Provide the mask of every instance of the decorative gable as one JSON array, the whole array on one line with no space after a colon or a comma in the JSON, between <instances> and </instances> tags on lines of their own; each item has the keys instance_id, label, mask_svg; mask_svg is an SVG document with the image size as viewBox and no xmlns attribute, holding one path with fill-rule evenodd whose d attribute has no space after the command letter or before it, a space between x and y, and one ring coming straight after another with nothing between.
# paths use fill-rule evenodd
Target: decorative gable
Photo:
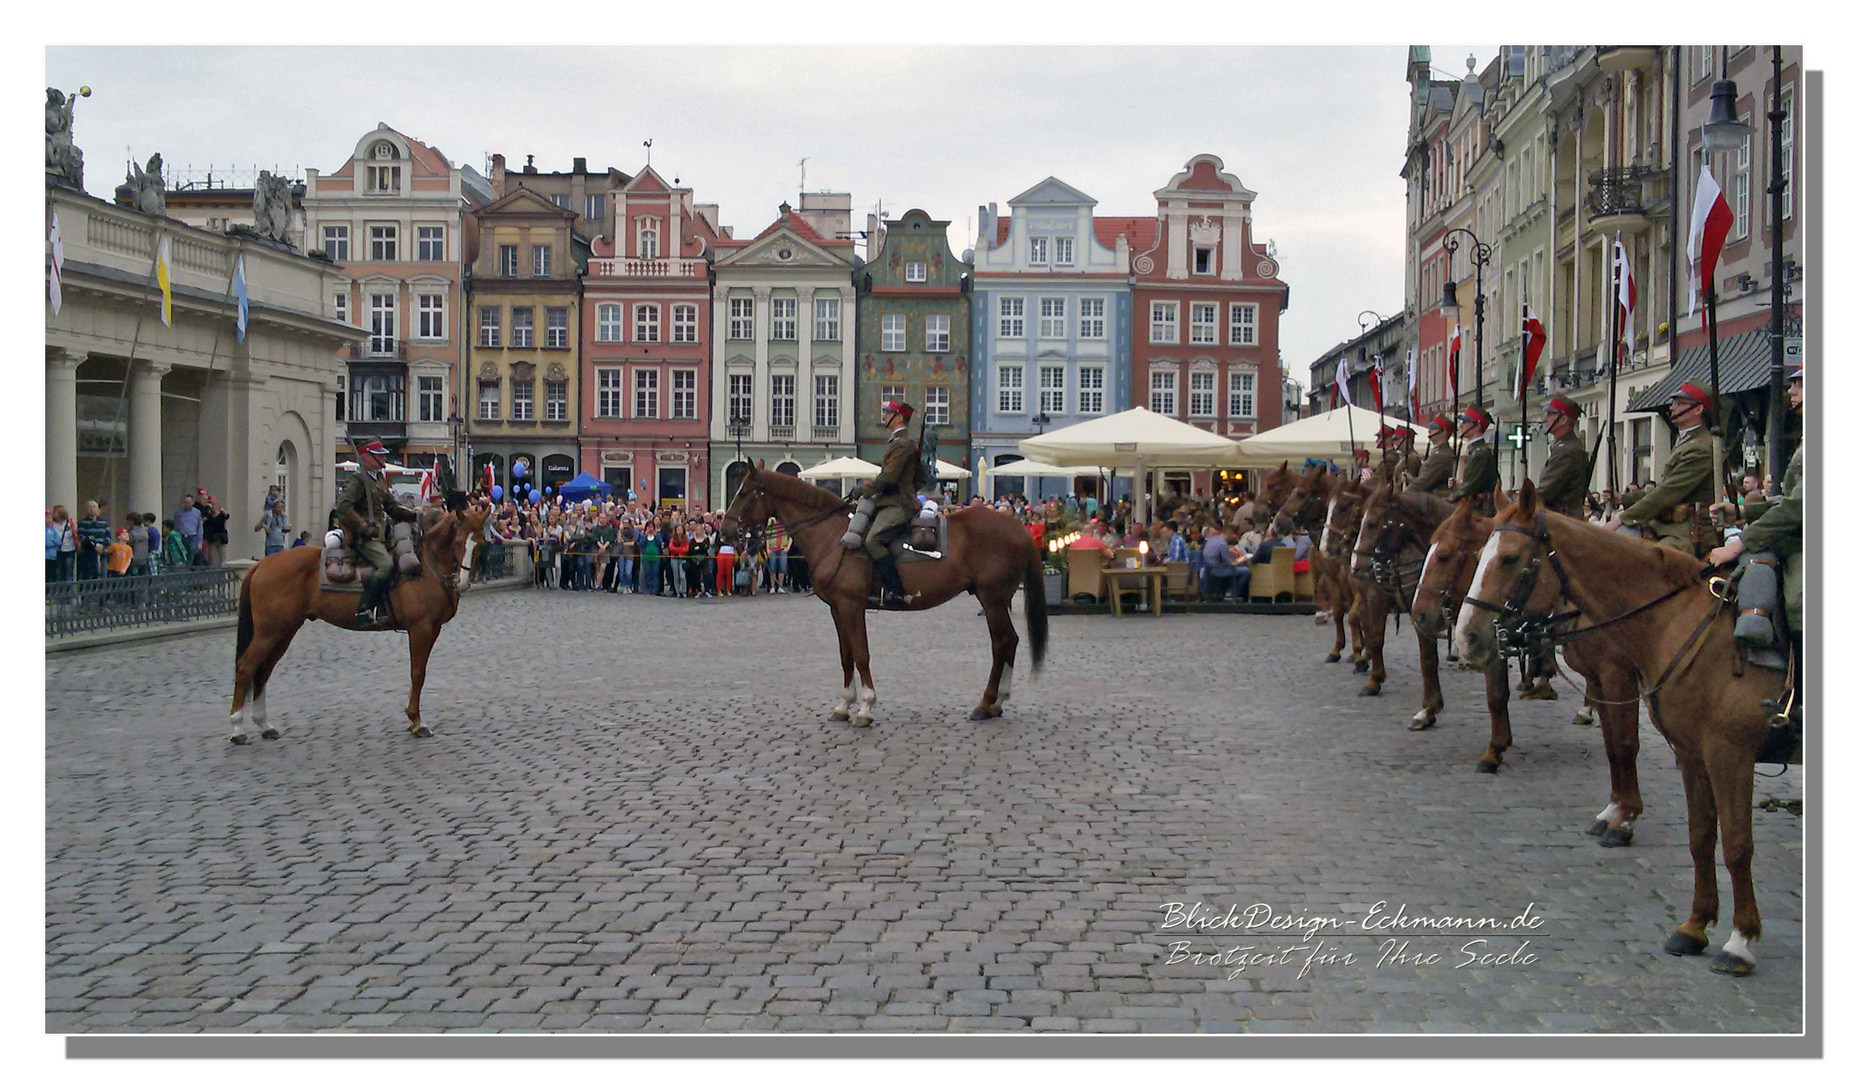
<instances>
[{"instance_id":1,"label":"decorative gable","mask_svg":"<svg viewBox=\"0 0 1849 1080\"><path fill-rule=\"evenodd\" d=\"M1010 200L1010 205L1040 205L1095 206L1097 201L1054 177L1050 176Z\"/></svg>"}]
</instances>

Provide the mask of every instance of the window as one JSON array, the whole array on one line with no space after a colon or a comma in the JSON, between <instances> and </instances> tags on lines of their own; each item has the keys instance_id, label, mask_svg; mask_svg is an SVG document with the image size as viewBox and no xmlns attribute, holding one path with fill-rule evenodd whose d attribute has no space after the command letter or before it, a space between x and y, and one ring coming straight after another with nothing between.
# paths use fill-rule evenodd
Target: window
<instances>
[{"instance_id":1,"label":"window","mask_svg":"<svg viewBox=\"0 0 1849 1080\"><path fill-rule=\"evenodd\" d=\"M353 419L359 422L395 422L404 420L404 380L402 375L374 374L355 377L352 407Z\"/></svg>"},{"instance_id":2,"label":"window","mask_svg":"<svg viewBox=\"0 0 1849 1080\"><path fill-rule=\"evenodd\" d=\"M639 368L634 371L634 403L633 418L642 419L656 419L658 414L659 372L654 369Z\"/></svg>"},{"instance_id":3,"label":"window","mask_svg":"<svg viewBox=\"0 0 1849 1080\"><path fill-rule=\"evenodd\" d=\"M728 338L732 340L752 340L754 336L754 299L734 297L730 299L730 314Z\"/></svg>"},{"instance_id":4,"label":"window","mask_svg":"<svg viewBox=\"0 0 1849 1080\"><path fill-rule=\"evenodd\" d=\"M925 397L924 422L929 425L942 426L949 424L949 388L942 386L926 387Z\"/></svg>"},{"instance_id":5,"label":"window","mask_svg":"<svg viewBox=\"0 0 1849 1080\"><path fill-rule=\"evenodd\" d=\"M533 276L537 278L543 278L550 276L550 263L551 247L547 245L534 245L532 249L533 259Z\"/></svg>"},{"instance_id":6,"label":"window","mask_svg":"<svg viewBox=\"0 0 1849 1080\"><path fill-rule=\"evenodd\" d=\"M1156 344L1178 344L1178 302L1158 302L1151 302L1150 313L1150 342Z\"/></svg>"},{"instance_id":7,"label":"window","mask_svg":"<svg viewBox=\"0 0 1849 1080\"><path fill-rule=\"evenodd\" d=\"M1172 416L1176 414L1176 373L1172 371L1152 371L1150 375L1150 410L1156 413Z\"/></svg>"},{"instance_id":8,"label":"window","mask_svg":"<svg viewBox=\"0 0 1849 1080\"><path fill-rule=\"evenodd\" d=\"M1255 404L1255 392L1256 374L1248 372L1233 372L1228 375L1228 416L1240 419L1252 419L1256 417Z\"/></svg>"},{"instance_id":9,"label":"window","mask_svg":"<svg viewBox=\"0 0 1849 1080\"><path fill-rule=\"evenodd\" d=\"M1792 172L1793 160L1794 131L1797 119L1794 107L1794 99L1792 90L1783 90L1780 95L1780 109L1785 114L1781 127L1779 152L1781 165L1781 172L1786 182L1781 195L1780 215L1782 220L1790 220L1793 214L1795 179Z\"/></svg>"},{"instance_id":10,"label":"window","mask_svg":"<svg viewBox=\"0 0 1849 1080\"><path fill-rule=\"evenodd\" d=\"M500 245L499 250L500 255L499 264L501 277L513 277L518 275L518 249L516 245Z\"/></svg>"},{"instance_id":11,"label":"window","mask_svg":"<svg viewBox=\"0 0 1849 1080\"><path fill-rule=\"evenodd\" d=\"M885 403L905 400L905 386L895 384L882 384L879 388L879 401L882 409Z\"/></svg>"},{"instance_id":12,"label":"window","mask_svg":"<svg viewBox=\"0 0 1849 1080\"><path fill-rule=\"evenodd\" d=\"M419 225L417 229L418 261L441 261L445 260L446 238L446 230L444 226L427 226Z\"/></svg>"},{"instance_id":13,"label":"window","mask_svg":"<svg viewBox=\"0 0 1849 1080\"><path fill-rule=\"evenodd\" d=\"M335 401L335 421L345 423L347 414L346 403L348 391L347 377L343 374L337 376L337 387Z\"/></svg>"},{"instance_id":14,"label":"window","mask_svg":"<svg viewBox=\"0 0 1849 1080\"><path fill-rule=\"evenodd\" d=\"M1024 365L1018 363L997 365L997 412L1003 414L1024 414Z\"/></svg>"},{"instance_id":15,"label":"window","mask_svg":"<svg viewBox=\"0 0 1849 1080\"><path fill-rule=\"evenodd\" d=\"M1209 418L1215 416L1216 376L1213 371L1196 371L1190 373L1189 416L1195 418Z\"/></svg>"},{"instance_id":16,"label":"window","mask_svg":"<svg viewBox=\"0 0 1849 1080\"><path fill-rule=\"evenodd\" d=\"M1055 241L1055 264L1063 266L1070 266L1074 264L1074 240L1070 237L1057 237Z\"/></svg>"},{"instance_id":17,"label":"window","mask_svg":"<svg viewBox=\"0 0 1849 1080\"><path fill-rule=\"evenodd\" d=\"M696 305L675 305L672 309L672 339L674 343L697 343L699 339L698 330L698 309Z\"/></svg>"},{"instance_id":18,"label":"window","mask_svg":"<svg viewBox=\"0 0 1849 1080\"><path fill-rule=\"evenodd\" d=\"M513 383L512 401L509 419L515 421L529 421L533 419L534 411L534 385L531 379L515 379Z\"/></svg>"},{"instance_id":19,"label":"window","mask_svg":"<svg viewBox=\"0 0 1849 1080\"><path fill-rule=\"evenodd\" d=\"M396 261L397 225L371 225L369 230L370 242L369 260L383 262Z\"/></svg>"},{"instance_id":20,"label":"window","mask_svg":"<svg viewBox=\"0 0 1849 1080\"><path fill-rule=\"evenodd\" d=\"M478 342L481 347L490 348L500 348L501 336L501 309L497 306L479 308L479 333Z\"/></svg>"},{"instance_id":21,"label":"window","mask_svg":"<svg viewBox=\"0 0 1849 1080\"><path fill-rule=\"evenodd\" d=\"M949 351L950 343L950 316L946 314L930 314L925 317L926 352L940 353Z\"/></svg>"},{"instance_id":22,"label":"window","mask_svg":"<svg viewBox=\"0 0 1849 1080\"><path fill-rule=\"evenodd\" d=\"M775 299L771 300L772 327L771 339L775 341L796 341L797 311L797 300L793 299Z\"/></svg>"},{"instance_id":23,"label":"window","mask_svg":"<svg viewBox=\"0 0 1849 1080\"><path fill-rule=\"evenodd\" d=\"M1048 238L1038 236L1029 238L1029 264L1036 266L1046 266L1048 261Z\"/></svg>"},{"instance_id":24,"label":"window","mask_svg":"<svg viewBox=\"0 0 1849 1080\"><path fill-rule=\"evenodd\" d=\"M350 322L349 313L349 297L344 291L334 295L334 312L337 319L343 322Z\"/></svg>"},{"instance_id":25,"label":"window","mask_svg":"<svg viewBox=\"0 0 1849 1080\"><path fill-rule=\"evenodd\" d=\"M659 258L659 231L652 223L642 224L638 231L638 243L637 254L638 258L651 260Z\"/></svg>"},{"instance_id":26,"label":"window","mask_svg":"<svg viewBox=\"0 0 1849 1080\"><path fill-rule=\"evenodd\" d=\"M677 369L671 371L671 418L678 420L697 420L696 371L689 369Z\"/></svg>"},{"instance_id":27,"label":"window","mask_svg":"<svg viewBox=\"0 0 1849 1080\"><path fill-rule=\"evenodd\" d=\"M371 160L366 167L366 191L371 194L395 194L401 190L401 166L392 164L400 160L396 146L388 142L382 141L374 144L368 155Z\"/></svg>"},{"instance_id":28,"label":"window","mask_svg":"<svg viewBox=\"0 0 1849 1080\"><path fill-rule=\"evenodd\" d=\"M513 307L512 312L512 333L511 348L534 348L534 309L530 307Z\"/></svg>"},{"instance_id":29,"label":"window","mask_svg":"<svg viewBox=\"0 0 1849 1080\"><path fill-rule=\"evenodd\" d=\"M730 373L729 381L728 415L732 421L750 424L752 418L753 390L753 375L749 373Z\"/></svg>"},{"instance_id":30,"label":"window","mask_svg":"<svg viewBox=\"0 0 1849 1080\"><path fill-rule=\"evenodd\" d=\"M1019 339L1024 337L1024 297L999 297L999 314L997 336L1000 338Z\"/></svg>"},{"instance_id":31,"label":"window","mask_svg":"<svg viewBox=\"0 0 1849 1080\"><path fill-rule=\"evenodd\" d=\"M1212 275L1214 271L1214 249L1210 246L1198 246L1193 249L1193 273L1199 275Z\"/></svg>"},{"instance_id":32,"label":"window","mask_svg":"<svg viewBox=\"0 0 1849 1080\"><path fill-rule=\"evenodd\" d=\"M323 250L331 261L343 263L349 261L349 225L323 225Z\"/></svg>"},{"instance_id":33,"label":"window","mask_svg":"<svg viewBox=\"0 0 1849 1080\"><path fill-rule=\"evenodd\" d=\"M1749 137L1736 153L1730 198L1736 215L1734 226L1729 238L1730 242L1744 239L1749 236L1755 195L1752 189L1751 166L1752 139ZM1751 130L1751 120L1749 115L1743 113L1739 119Z\"/></svg>"},{"instance_id":34,"label":"window","mask_svg":"<svg viewBox=\"0 0 1849 1080\"><path fill-rule=\"evenodd\" d=\"M1228 326L1227 345L1250 345L1255 344L1257 305L1228 304Z\"/></svg>"},{"instance_id":35,"label":"window","mask_svg":"<svg viewBox=\"0 0 1849 1080\"><path fill-rule=\"evenodd\" d=\"M1049 339L1062 339L1066 337L1066 302L1064 298L1049 298L1041 298L1039 336L1043 341Z\"/></svg>"},{"instance_id":36,"label":"window","mask_svg":"<svg viewBox=\"0 0 1849 1080\"><path fill-rule=\"evenodd\" d=\"M419 376L418 381L418 417L420 422L431 423L443 423L446 419L446 396L443 376Z\"/></svg>"},{"instance_id":37,"label":"window","mask_svg":"<svg viewBox=\"0 0 1849 1080\"><path fill-rule=\"evenodd\" d=\"M605 196L600 193L587 193L584 217L592 222L600 222L604 215L605 205Z\"/></svg>"},{"instance_id":38,"label":"window","mask_svg":"<svg viewBox=\"0 0 1849 1080\"><path fill-rule=\"evenodd\" d=\"M551 196L551 200L561 209L571 211L571 197L569 193L565 194L555 194Z\"/></svg>"},{"instance_id":39,"label":"window","mask_svg":"<svg viewBox=\"0 0 1849 1080\"><path fill-rule=\"evenodd\" d=\"M1080 298L1080 311L1079 338L1086 340L1101 340L1105 338L1105 302L1103 298Z\"/></svg>"},{"instance_id":40,"label":"window","mask_svg":"<svg viewBox=\"0 0 1849 1080\"><path fill-rule=\"evenodd\" d=\"M622 338L622 305L618 303L599 303L596 308L596 340L600 342L620 342Z\"/></svg>"},{"instance_id":41,"label":"window","mask_svg":"<svg viewBox=\"0 0 1849 1080\"><path fill-rule=\"evenodd\" d=\"M906 322L904 314L883 314L882 319L882 328L881 347L882 351L904 351L906 347Z\"/></svg>"},{"instance_id":42,"label":"window","mask_svg":"<svg viewBox=\"0 0 1849 1080\"><path fill-rule=\"evenodd\" d=\"M395 315L395 296L391 294L374 294L369 297L370 323L369 352L373 355L393 355L396 350Z\"/></svg>"},{"instance_id":43,"label":"window","mask_svg":"<svg viewBox=\"0 0 1849 1080\"><path fill-rule=\"evenodd\" d=\"M564 382L547 382L545 387L546 407L546 420L551 421L565 421L568 417L568 387Z\"/></svg>"},{"instance_id":44,"label":"window","mask_svg":"<svg viewBox=\"0 0 1849 1080\"><path fill-rule=\"evenodd\" d=\"M442 294L418 294L418 337L428 340L441 340L447 338L446 296Z\"/></svg>"},{"instance_id":45,"label":"window","mask_svg":"<svg viewBox=\"0 0 1849 1080\"><path fill-rule=\"evenodd\" d=\"M1050 415L1061 415L1065 413L1065 381L1066 369L1063 363L1044 364L1038 367L1039 389L1039 412Z\"/></svg>"},{"instance_id":46,"label":"window","mask_svg":"<svg viewBox=\"0 0 1849 1080\"><path fill-rule=\"evenodd\" d=\"M564 307L550 307L545 308L546 326L546 348L568 348L568 327L569 309Z\"/></svg>"},{"instance_id":47,"label":"window","mask_svg":"<svg viewBox=\"0 0 1849 1080\"><path fill-rule=\"evenodd\" d=\"M840 300L836 298L818 298L813 301L814 311L814 340L829 342L840 341Z\"/></svg>"},{"instance_id":48,"label":"window","mask_svg":"<svg viewBox=\"0 0 1849 1080\"><path fill-rule=\"evenodd\" d=\"M921 283L927 280L927 270L926 263L919 261L907 261L905 265L905 280L909 283Z\"/></svg>"},{"instance_id":49,"label":"window","mask_svg":"<svg viewBox=\"0 0 1849 1080\"><path fill-rule=\"evenodd\" d=\"M839 376L830 374L817 374L815 378L814 425L819 428L836 428L838 423Z\"/></svg>"},{"instance_id":50,"label":"window","mask_svg":"<svg viewBox=\"0 0 1849 1080\"><path fill-rule=\"evenodd\" d=\"M498 420L500 416L500 386L498 382L484 382L479 385L478 398L478 420Z\"/></svg>"},{"instance_id":51,"label":"window","mask_svg":"<svg viewBox=\"0 0 1849 1080\"><path fill-rule=\"evenodd\" d=\"M1078 413L1085 415L1102 415L1105 410L1105 367L1094 365L1083 365L1078 370Z\"/></svg>"},{"instance_id":52,"label":"window","mask_svg":"<svg viewBox=\"0 0 1849 1080\"><path fill-rule=\"evenodd\" d=\"M597 385L596 416L602 418L621 418L622 384L622 368L598 368L597 373Z\"/></svg>"},{"instance_id":53,"label":"window","mask_svg":"<svg viewBox=\"0 0 1849 1080\"><path fill-rule=\"evenodd\" d=\"M771 379L770 424L774 427L787 427L794 425L795 379L794 374L772 374Z\"/></svg>"},{"instance_id":54,"label":"window","mask_svg":"<svg viewBox=\"0 0 1849 1080\"><path fill-rule=\"evenodd\" d=\"M1712 76L1714 64L1714 46L1700 46L1695 48L1696 59L1695 70L1696 81L1702 81Z\"/></svg>"},{"instance_id":55,"label":"window","mask_svg":"<svg viewBox=\"0 0 1849 1080\"><path fill-rule=\"evenodd\" d=\"M634 342L660 342L660 306L653 304L636 304L634 311Z\"/></svg>"},{"instance_id":56,"label":"window","mask_svg":"<svg viewBox=\"0 0 1849 1080\"><path fill-rule=\"evenodd\" d=\"M1219 342L1217 321L1218 303L1190 303L1190 344L1214 345Z\"/></svg>"}]
</instances>

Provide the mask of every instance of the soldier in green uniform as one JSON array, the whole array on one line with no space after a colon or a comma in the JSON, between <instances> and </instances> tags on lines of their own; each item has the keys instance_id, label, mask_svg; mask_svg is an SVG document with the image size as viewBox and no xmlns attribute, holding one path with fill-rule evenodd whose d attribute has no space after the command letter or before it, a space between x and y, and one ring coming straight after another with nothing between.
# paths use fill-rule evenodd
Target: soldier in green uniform
<instances>
[{"instance_id":1,"label":"soldier in green uniform","mask_svg":"<svg viewBox=\"0 0 1849 1080\"><path fill-rule=\"evenodd\" d=\"M1707 549L1715 538L1707 522L1707 509L1715 500L1713 473L1714 439L1705 422L1719 413L1713 391L1702 382L1685 382L1672 397L1668 412L1671 425L1677 429L1676 443L1654 488L1627 494L1620 499L1623 510L1603 526L1615 532L1621 525L1639 529L1643 536L1692 556Z\"/></svg>"},{"instance_id":2,"label":"soldier in green uniform","mask_svg":"<svg viewBox=\"0 0 1849 1080\"><path fill-rule=\"evenodd\" d=\"M1401 459L1400 474L1408 480L1418 475L1424 465L1422 459L1415 449L1415 438L1413 430L1410 425L1400 425L1394 430Z\"/></svg>"},{"instance_id":3,"label":"soldier in green uniform","mask_svg":"<svg viewBox=\"0 0 1849 1080\"><path fill-rule=\"evenodd\" d=\"M1781 479L1782 500L1769 506L1734 540L1708 551L1707 559L1714 567L1738 560L1745 552L1769 551L1779 557L1783 573L1787 622L1794 637L1801 632L1802 553L1803 525L1803 444L1801 440ZM1803 406L1803 371L1801 364L1788 374L1788 392L1791 409L1801 413Z\"/></svg>"},{"instance_id":4,"label":"soldier in green uniform","mask_svg":"<svg viewBox=\"0 0 1849 1080\"><path fill-rule=\"evenodd\" d=\"M1576 426L1582 413L1577 403L1556 395L1543 409L1544 428L1551 441L1550 453L1537 485L1537 494L1548 511L1579 519L1585 517L1585 501L1592 476L1592 464ZM1524 672L1524 682L1518 696L1525 700L1554 700L1558 697L1549 680L1558 670L1551 647L1533 660L1531 669ZM1589 724L1597 717L1590 708L1581 708L1575 718L1576 723Z\"/></svg>"},{"instance_id":5,"label":"soldier in green uniform","mask_svg":"<svg viewBox=\"0 0 1849 1080\"><path fill-rule=\"evenodd\" d=\"M389 590L394 564L384 542L392 521L414 521L416 513L400 505L393 496L384 474L386 447L376 439L357 450L361 468L344 480L335 510L335 517L346 533L348 550L355 552L372 566L373 572L362 592L356 616L361 628L372 625L378 618L378 606Z\"/></svg>"},{"instance_id":6,"label":"soldier in green uniform","mask_svg":"<svg viewBox=\"0 0 1849 1080\"><path fill-rule=\"evenodd\" d=\"M1429 441L1428 452L1407 490L1417 492L1439 492L1444 490L1452 477L1456 462L1456 456L1449 444L1452 427L1451 421L1441 414L1433 417L1428 430Z\"/></svg>"},{"instance_id":7,"label":"soldier in green uniform","mask_svg":"<svg viewBox=\"0 0 1849 1080\"><path fill-rule=\"evenodd\" d=\"M1493 418L1481 409L1473 406L1464 409L1459 426L1459 434L1465 440L1462 479L1457 489L1451 496L1451 501L1476 500L1479 513L1485 508L1486 500L1480 499L1496 489L1499 483L1499 475L1494 448L1489 443L1487 436L1494 424ZM1493 513L1493 504L1487 507Z\"/></svg>"},{"instance_id":8,"label":"soldier in green uniform","mask_svg":"<svg viewBox=\"0 0 1849 1080\"><path fill-rule=\"evenodd\" d=\"M915 410L903 401L889 401L882 404L881 424L891 432L880 474L866 482L863 493L874 497L876 513L867 530L864 547L880 576L883 586L880 607L903 611L908 601L889 541L916 516L919 506L916 496L916 476L921 450L909 433L909 422Z\"/></svg>"}]
</instances>

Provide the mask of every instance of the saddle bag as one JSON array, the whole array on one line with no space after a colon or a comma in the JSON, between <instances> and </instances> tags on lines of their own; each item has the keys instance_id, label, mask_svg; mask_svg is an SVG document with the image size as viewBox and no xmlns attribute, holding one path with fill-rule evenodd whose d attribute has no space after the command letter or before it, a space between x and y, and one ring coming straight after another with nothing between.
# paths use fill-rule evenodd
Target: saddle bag
<instances>
[{"instance_id":1,"label":"saddle bag","mask_svg":"<svg viewBox=\"0 0 1849 1080\"><path fill-rule=\"evenodd\" d=\"M925 551L937 550L939 546L939 528L940 516L934 511L927 509L918 514L910 524L909 543L914 550Z\"/></svg>"},{"instance_id":2,"label":"saddle bag","mask_svg":"<svg viewBox=\"0 0 1849 1080\"><path fill-rule=\"evenodd\" d=\"M870 496L863 496L857 502L854 513L850 519L846 532L841 539L841 545L850 548L860 548L864 542L865 534L875 513L874 498Z\"/></svg>"},{"instance_id":3,"label":"saddle bag","mask_svg":"<svg viewBox=\"0 0 1849 1080\"><path fill-rule=\"evenodd\" d=\"M1762 552L1748 555L1737 573L1737 615L1734 631L1734 637L1744 645L1769 647L1777 643L1773 615L1779 603L1778 590L1777 557L1771 554Z\"/></svg>"}]
</instances>

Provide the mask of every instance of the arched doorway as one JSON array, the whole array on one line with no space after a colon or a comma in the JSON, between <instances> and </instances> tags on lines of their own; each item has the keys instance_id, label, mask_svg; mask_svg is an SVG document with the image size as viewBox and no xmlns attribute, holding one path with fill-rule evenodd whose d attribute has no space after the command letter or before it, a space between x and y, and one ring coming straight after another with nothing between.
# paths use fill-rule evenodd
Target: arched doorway
<instances>
[{"instance_id":1,"label":"arched doorway","mask_svg":"<svg viewBox=\"0 0 1849 1080\"><path fill-rule=\"evenodd\" d=\"M785 475L794 477L799 475L803 468L797 463L793 461L785 461L776 466L776 471Z\"/></svg>"},{"instance_id":2,"label":"arched doorway","mask_svg":"<svg viewBox=\"0 0 1849 1080\"><path fill-rule=\"evenodd\" d=\"M745 461L734 461L725 469L725 506L731 506L747 472L748 467Z\"/></svg>"},{"instance_id":3,"label":"arched doorway","mask_svg":"<svg viewBox=\"0 0 1849 1080\"><path fill-rule=\"evenodd\" d=\"M544 458L542 464L542 476L543 486L539 487L542 492L556 493L559 488L568 483L577 476L575 459L569 455L555 454Z\"/></svg>"},{"instance_id":4,"label":"arched doorway","mask_svg":"<svg viewBox=\"0 0 1849 1080\"><path fill-rule=\"evenodd\" d=\"M501 455L489 453L476 454L473 460L473 472L469 482L471 488L488 482L488 471L491 466L494 473L492 483L505 486L509 479L504 460Z\"/></svg>"}]
</instances>

